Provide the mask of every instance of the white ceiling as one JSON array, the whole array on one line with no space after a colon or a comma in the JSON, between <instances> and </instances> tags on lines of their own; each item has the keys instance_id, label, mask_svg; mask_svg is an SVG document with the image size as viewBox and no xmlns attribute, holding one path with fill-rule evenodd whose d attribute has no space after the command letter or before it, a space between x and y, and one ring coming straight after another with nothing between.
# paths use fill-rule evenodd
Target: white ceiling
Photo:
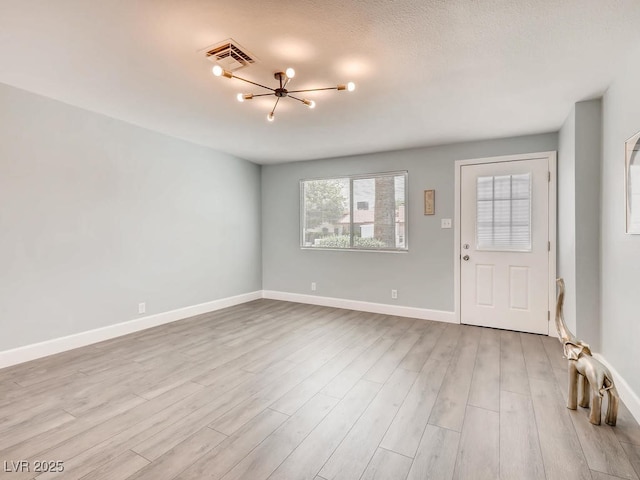
<instances>
[{"instance_id":1,"label":"white ceiling","mask_svg":"<svg viewBox=\"0 0 640 480\"><path fill-rule=\"evenodd\" d=\"M630 52L640 43L640 0L627 0L228 0L0 0L0 81L15 86L263 164L337 156L558 130L574 102L601 96ZM290 89L334 85L354 80L358 88L352 93L331 91L306 95L318 103L313 111L290 99L281 100L273 124L266 121L272 99L237 103L236 92L258 92L239 81L213 77L210 63L198 51L230 36L258 58L259 62L236 73L262 84L275 85L273 73L292 65L297 72Z\"/></svg>"}]
</instances>

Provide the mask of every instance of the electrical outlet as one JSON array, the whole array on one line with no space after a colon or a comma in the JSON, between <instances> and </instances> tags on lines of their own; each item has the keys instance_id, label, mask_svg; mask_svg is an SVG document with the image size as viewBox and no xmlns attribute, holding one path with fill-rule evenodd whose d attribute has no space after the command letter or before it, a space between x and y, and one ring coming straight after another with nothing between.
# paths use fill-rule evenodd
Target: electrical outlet
<instances>
[{"instance_id":1,"label":"electrical outlet","mask_svg":"<svg viewBox=\"0 0 640 480\"><path fill-rule=\"evenodd\" d=\"M315 291L317 290L317 286L316 282L312 282L311 285L311 291Z\"/></svg>"},{"instance_id":2,"label":"electrical outlet","mask_svg":"<svg viewBox=\"0 0 640 480\"><path fill-rule=\"evenodd\" d=\"M444 229L448 229L452 228L452 220L448 218L445 218L441 219L441 228Z\"/></svg>"},{"instance_id":3,"label":"electrical outlet","mask_svg":"<svg viewBox=\"0 0 640 480\"><path fill-rule=\"evenodd\" d=\"M398 294L397 290L393 289L391 291L391 297L392 299L396 299L398 298Z\"/></svg>"},{"instance_id":4,"label":"electrical outlet","mask_svg":"<svg viewBox=\"0 0 640 480\"><path fill-rule=\"evenodd\" d=\"M138 304L138 314L144 314L146 311L146 303L144 302Z\"/></svg>"}]
</instances>

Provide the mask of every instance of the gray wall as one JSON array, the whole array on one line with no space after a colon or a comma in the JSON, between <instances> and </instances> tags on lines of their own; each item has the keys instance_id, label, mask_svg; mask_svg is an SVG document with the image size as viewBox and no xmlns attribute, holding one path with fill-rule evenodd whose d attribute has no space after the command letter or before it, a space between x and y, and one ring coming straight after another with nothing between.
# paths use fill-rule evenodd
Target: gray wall
<instances>
[{"instance_id":1,"label":"gray wall","mask_svg":"<svg viewBox=\"0 0 640 480\"><path fill-rule=\"evenodd\" d=\"M137 303L146 303L148 315L261 289L260 166L214 151L0 84L0 351L137 318Z\"/></svg>"},{"instance_id":2,"label":"gray wall","mask_svg":"<svg viewBox=\"0 0 640 480\"><path fill-rule=\"evenodd\" d=\"M600 347L600 320L599 316L600 278L600 175L602 152L602 103L599 99L576 103L559 134L558 185L558 275L565 279L566 293L564 309L565 319L569 327L578 337L587 342L597 351Z\"/></svg>"},{"instance_id":3,"label":"gray wall","mask_svg":"<svg viewBox=\"0 0 640 480\"><path fill-rule=\"evenodd\" d=\"M333 159L266 166L262 170L263 254L263 289L311 295L310 282L317 282L317 295L338 298L449 311L454 311L454 230L440 228L440 218L454 218L454 160L553 150L557 150L557 133L542 135L502 139ZM408 199L409 253L301 250L299 245L300 231L300 205L299 180L305 178L391 171L409 170L409 188ZM436 216L423 216L423 193L425 189L436 189ZM398 289L398 300L391 300L390 289Z\"/></svg>"},{"instance_id":4,"label":"gray wall","mask_svg":"<svg viewBox=\"0 0 640 480\"><path fill-rule=\"evenodd\" d=\"M564 278L566 290L563 308L564 316L567 325L572 332L576 333L576 266L575 209L575 166L576 160L575 156L576 116L574 106L559 132L558 158L557 167L558 172L557 183L558 200L557 205L557 276Z\"/></svg>"},{"instance_id":5,"label":"gray wall","mask_svg":"<svg viewBox=\"0 0 640 480\"><path fill-rule=\"evenodd\" d=\"M625 235L624 164L624 141L640 130L640 97L637 92L640 81L640 65L637 61L640 47L629 56L629 62L626 68L608 90L603 99L603 143L601 223L601 289L602 353L606 358L627 381L636 394L640 394L640 235Z\"/></svg>"},{"instance_id":6,"label":"gray wall","mask_svg":"<svg viewBox=\"0 0 640 480\"><path fill-rule=\"evenodd\" d=\"M602 103L599 99L585 102L580 102L575 105L576 117L575 227L576 243L576 335L591 345L596 352L601 349L600 328L600 190L602 147Z\"/></svg>"}]
</instances>

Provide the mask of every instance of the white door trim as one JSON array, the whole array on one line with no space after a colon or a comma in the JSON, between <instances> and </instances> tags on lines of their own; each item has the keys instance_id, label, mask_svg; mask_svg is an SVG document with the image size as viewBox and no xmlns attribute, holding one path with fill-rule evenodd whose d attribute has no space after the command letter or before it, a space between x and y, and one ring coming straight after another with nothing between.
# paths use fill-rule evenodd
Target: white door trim
<instances>
[{"instance_id":1,"label":"white door trim","mask_svg":"<svg viewBox=\"0 0 640 480\"><path fill-rule=\"evenodd\" d=\"M454 296L455 318L456 323L461 324L461 300L460 269L461 257L460 246L461 190L460 186L462 166L469 165L526 160L544 158L548 159L550 177L548 205L549 210L548 215L549 223L548 227L550 247L549 258L549 295L548 299L549 309L553 318L554 313L553 306L555 305L556 293L555 281L556 277L556 233L557 177L556 173L557 155L556 151L549 151L526 154L511 155L463 160L455 161L455 188L454 209L455 213L454 226ZM555 328L549 328L548 335L557 336Z\"/></svg>"}]
</instances>

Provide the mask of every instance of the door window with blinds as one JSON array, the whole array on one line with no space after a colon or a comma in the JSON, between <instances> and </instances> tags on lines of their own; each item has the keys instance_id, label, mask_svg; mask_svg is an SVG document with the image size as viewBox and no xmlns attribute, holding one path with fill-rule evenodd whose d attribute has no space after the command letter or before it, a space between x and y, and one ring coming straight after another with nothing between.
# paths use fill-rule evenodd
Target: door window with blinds
<instances>
[{"instance_id":1,"label":"door window with blinds","mask_svg":"<svg viewBox=\"0 0 640 480\"><path fill-rule=\"evenodd\" d=\"M406 218L407 196L407 171L332 178L301 180L300 184L301 202L301 248L395 251L407 249L407 231Z\"/></svg>"},{"instance_id":2,"label":"door window with blinds","mask_svg":"<svg viewBox=\"0 0 640 480\"><path fill-rule=\"evenodd\" d=\"M478 250L510 251L531 251L531 173L514 175L488 176L481 176L477 178L477 194L476 239Z\"/></svg>"}]
</instances>

